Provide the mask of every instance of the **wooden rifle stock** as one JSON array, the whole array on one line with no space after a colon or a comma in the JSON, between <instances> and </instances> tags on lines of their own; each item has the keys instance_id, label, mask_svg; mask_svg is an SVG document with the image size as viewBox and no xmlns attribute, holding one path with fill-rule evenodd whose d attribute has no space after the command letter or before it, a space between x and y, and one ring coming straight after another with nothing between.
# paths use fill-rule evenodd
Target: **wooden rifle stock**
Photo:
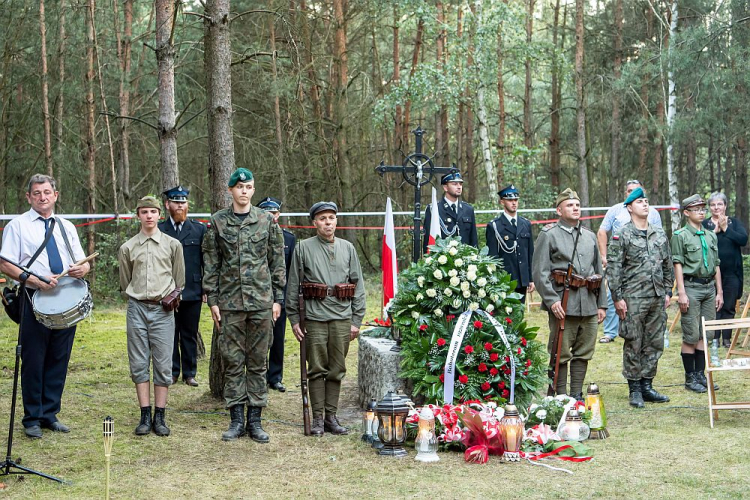
<instances>
[{"instance_id":1,"label":"wooden rifle stock","mask_svg":"<svg viewBox=\"0 0 750 500\"><path fill-rule=\"evenodd\" d=\"M309 402L308 383L306 357L306 339L304 336L300 342L300 368L301 384L302 406L303 417L304 435L311 436L311 422ZM300 321L299 325L302 331L305 332L305 303L302 293L299 293L298 298Z\"/></svg>"}]
</instances>

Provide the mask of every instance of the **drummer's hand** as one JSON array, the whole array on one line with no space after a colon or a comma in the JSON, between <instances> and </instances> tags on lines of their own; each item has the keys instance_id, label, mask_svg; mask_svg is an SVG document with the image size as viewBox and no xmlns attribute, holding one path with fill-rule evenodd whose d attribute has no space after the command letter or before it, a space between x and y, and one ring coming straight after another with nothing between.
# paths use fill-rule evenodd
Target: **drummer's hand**
<instances>
[{"instance_id":1,"label":"drummer's hand","mask_svg":"<svg viewBox=\"0 0 750 500\"><path fill-rule=\"evenodd\" d=\"M69 267L68 276L75 278L79 278L79 279L84 277L88 270L88 263L82 265L72 265Z\"/></svg>"},{"instance_id":2,"label":"drummer's hand","mask_svg":"<svg viewBox=\"0 0 750 500\"><path fill-rule=\"evenodd\" d=\"M210 306L211 315L216 328L220 328L221 326L221 316L219 306Z\"/></svg>"},{"instance_id":3,"label":"drummer's hand","mask_svg":"<svg viewBox=\"0 0 750 500\"><path fill-rule=\"evenodd\" d=\"M49 290L57 286L58 282L55 276L46 276L47 280L49 280L49 284L45 283L34 276L30 276L26 281L26 285L40 290Z\"/></svg>"}]
</instances>

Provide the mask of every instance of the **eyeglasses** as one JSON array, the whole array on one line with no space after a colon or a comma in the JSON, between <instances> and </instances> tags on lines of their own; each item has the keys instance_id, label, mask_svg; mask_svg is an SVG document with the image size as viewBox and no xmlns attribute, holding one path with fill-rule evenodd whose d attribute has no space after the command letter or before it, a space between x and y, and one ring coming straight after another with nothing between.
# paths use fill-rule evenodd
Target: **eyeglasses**
<instances>
[{"instance_id":1,"label":"eyeglasses","mask_svg":"<svg viewBox=\"0 0 750 500\"><path fill-rule=\"evenodd\" d=\"M642 185L640 181L636 179L631 179L626 182L626 186L628 186L634 184Z\"/></svg>"},{"instance_id":2,"label":"eyeglasses","mask_svg":"<svg viewBox=\"0 0 750 500\"><path fill-rule=\"evenodd\" d=\"M697 208L693 209L686 209L687 211L697 213L703 213L707 212L707 209L705 208Z\"/></svg>"}]
</instances>

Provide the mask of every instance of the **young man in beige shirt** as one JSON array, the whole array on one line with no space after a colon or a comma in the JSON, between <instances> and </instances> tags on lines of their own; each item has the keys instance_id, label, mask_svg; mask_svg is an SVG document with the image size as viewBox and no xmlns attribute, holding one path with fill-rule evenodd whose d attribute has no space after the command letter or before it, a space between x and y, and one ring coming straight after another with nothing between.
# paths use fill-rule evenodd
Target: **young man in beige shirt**
<instances>
[{"instance_id":1,"label":"young man in beige shirt","mask_svg":"<svg viewBox=\"0 0 750 500\"><path fill-rule=\"evenodd\" d=\"M127 341L131 378L136 385L136 391L142 417L135 431L135 435L148 435L152 429L149 365L153 362L153 375L155 411L153 421L153 430L159 436L169 436L170 430L165 423L165 410L169 386L172 381L172 357L174 338L174 312L162 306L161 301L177 289L183 289L185 282L185 272L182 246L179 241L161 232L157 226L161 210L158 200L150 195L139 200L137 207L137 216L141 223L141 231L120 247L118 256L121 292L128 298L127 321Z\"/></svg>"}]
</instances>

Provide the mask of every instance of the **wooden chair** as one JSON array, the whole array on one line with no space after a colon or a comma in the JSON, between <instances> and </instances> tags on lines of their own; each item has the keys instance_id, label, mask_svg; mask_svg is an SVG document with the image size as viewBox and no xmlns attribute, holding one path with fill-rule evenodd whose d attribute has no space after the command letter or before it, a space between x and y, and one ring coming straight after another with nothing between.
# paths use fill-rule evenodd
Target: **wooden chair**
<instances>
[{"instance_id":1,"label":"wooden chair","mask_svg":"<svg viewBox=\"0 0 750 500\"><path fill-rule=\"evenodd\" d=\"M724 366L716 367L710 365L710 352L708 339L713 339L715 331L728 329L735 330L730 348L727 355L727 359L731 359L731 355L736 355L750 356L750 352L733 349L736 344L741 331L746 328L750 328L750 318L741 318L717 320L707 320L702 316L702 333L705 346L704 352L708 385L707 389L708 397L710 421L710 427L714 428L714 420L718 418L718 410L731 409L750 409L750 402L735 402L717 403L714 388L713 373L740 370L750 370L750 364L742 366ZM709 336L708 332L712 332Z\"/></svg>"}]
</instances>

